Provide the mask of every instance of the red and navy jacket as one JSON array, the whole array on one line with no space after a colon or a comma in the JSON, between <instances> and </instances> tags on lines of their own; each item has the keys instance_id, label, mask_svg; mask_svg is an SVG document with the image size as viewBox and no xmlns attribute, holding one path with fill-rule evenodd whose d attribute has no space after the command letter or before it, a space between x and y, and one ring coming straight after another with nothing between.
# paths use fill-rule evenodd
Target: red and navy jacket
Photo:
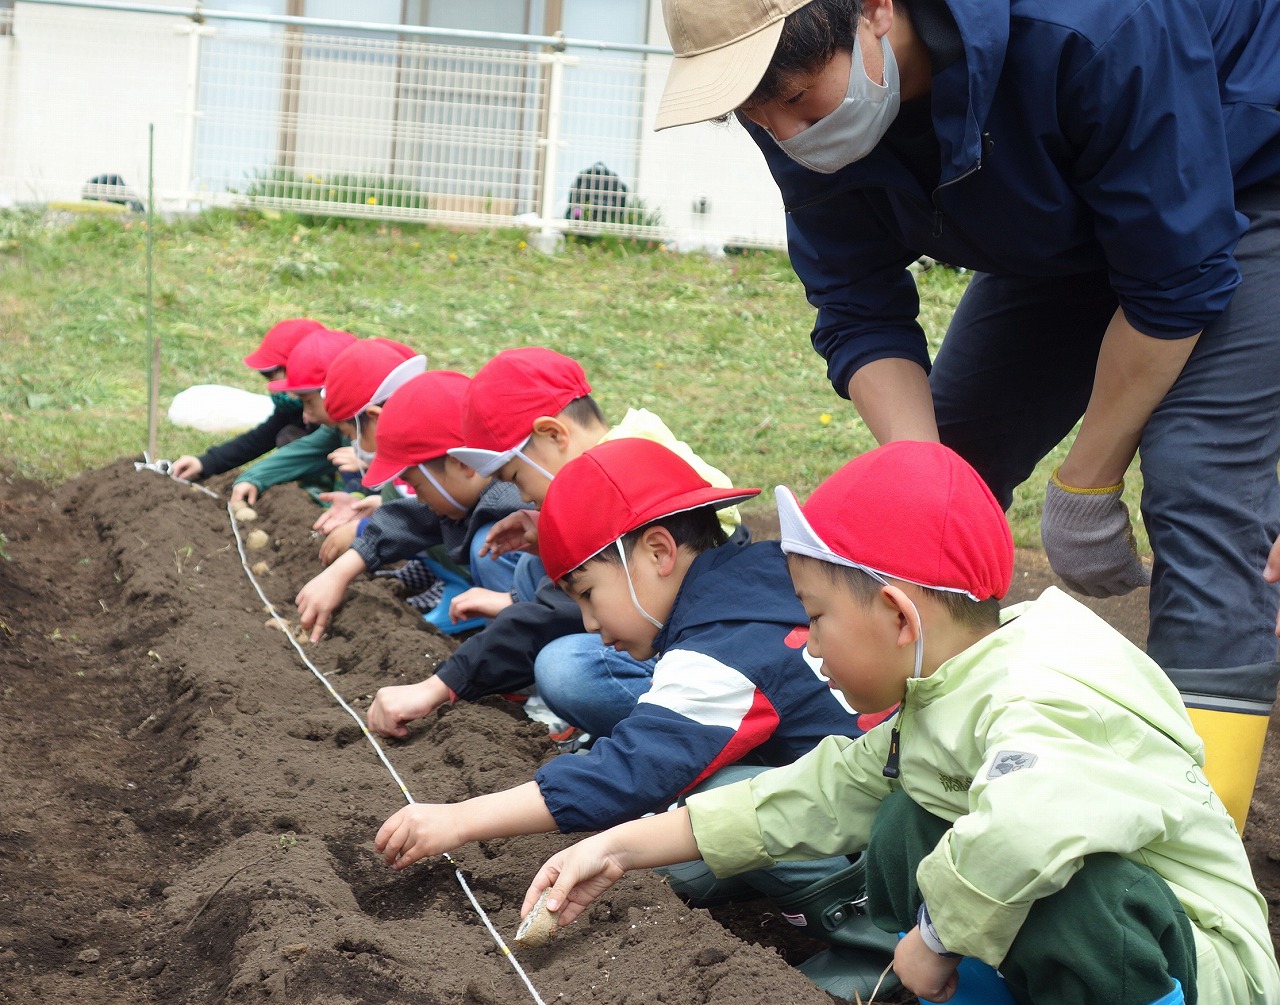
<instances>
[{"instance_id":1,"label":"red and navy jacket","mask_svg":"<svg viewBox=\"0 0 1280 1005\"><path fill-rule=\"evenodd\" d=\"M539 769L534 779L561 832L596 830L661 809L723 767L752 754L752 761L774 767L792 762L830 734L857 737L874 723L862 723L830 688L806 657L807 617L795 594L778 541L745 546L727 544L698 556L685 575L671 615L655 641L658 655L651 689L607 737L598 738L587 754L560 755Z\"/></svg>"}]
</instances>

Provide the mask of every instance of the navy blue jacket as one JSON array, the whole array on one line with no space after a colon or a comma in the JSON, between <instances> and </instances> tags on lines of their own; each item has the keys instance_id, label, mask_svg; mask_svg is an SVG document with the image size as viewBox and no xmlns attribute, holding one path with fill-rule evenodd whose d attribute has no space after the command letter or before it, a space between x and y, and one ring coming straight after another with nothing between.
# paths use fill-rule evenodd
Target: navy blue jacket
<instances>
[{"instance_id":1,"label":"navy blue jacket","mask_svg":"<svg viewBox=\"0 0 1280 1005\"><path fill-rule=\"evenodd\" d=\"M534 779L561 832L596 830L661 809L720 768L751 754L760 762L774 767L792 762L829 735L860 736L858 720L835 695L806 659L807 617L794 592L779 543L771 540L744 547L731 543L701 554L686 573L670 617L655 641L659 657L651 688L608 737L600 737L586 754L562 754L540 768Z\"/></svg>"},{"instance_id":2,"label":"navy blue jacket","mask_svg":"<svg viewBox=\"0 0 1280 1005\"><path fill-rule=\"evenodd\" d=\"M855 370L879 358L906 358L930 366L909 264L922 255L978 271L1048 277L1106 269L1129 323L1149 336L1175 338L1193 335L1223 312L1240 277L1232 252L1246 222L1234 210L1236 192L1280 175L1280 3L1262 0L946 0L962 39L963 57L934 73L931 112L942 158L939 185L927 192L883 141L869 156L827 176L792 162L763 129L747 124L777 181L788 213L789 255L817 313L813 345L828 360L828 376L841 396Z\"/></svg>"}]
</instances>

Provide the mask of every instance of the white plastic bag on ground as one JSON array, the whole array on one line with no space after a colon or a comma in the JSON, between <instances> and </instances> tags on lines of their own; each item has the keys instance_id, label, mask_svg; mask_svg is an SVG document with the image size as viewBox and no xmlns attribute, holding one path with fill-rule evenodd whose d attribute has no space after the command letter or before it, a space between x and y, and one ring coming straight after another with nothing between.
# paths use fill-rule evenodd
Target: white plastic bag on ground
<instances>
[{"instance_id":1,"label":"white plastic bag on ground","mask_svg":"<svg viewBox=\"0 0 1280 1005\"><path fill-rule=\"evenodd\" d=\"M270 395L258 394L235 387L212 384L203 384L190 387L176 394L168 410L169 421L175 425L212 433L235 432L255 427L267 419L275 409Z\"/></svg>"}]
</instances>

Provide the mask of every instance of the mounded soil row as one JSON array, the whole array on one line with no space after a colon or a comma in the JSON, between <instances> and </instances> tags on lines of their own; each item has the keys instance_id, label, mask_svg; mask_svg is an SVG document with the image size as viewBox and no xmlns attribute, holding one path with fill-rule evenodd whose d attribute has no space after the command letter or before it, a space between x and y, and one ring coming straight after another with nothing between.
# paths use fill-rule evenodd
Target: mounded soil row
<instances>
[{"instance_id":1,"label":"mounded soil row","mask_svg":"<svg viewBox=\"0 0 1280 1005\"><path fill-rule=\"evenodd\" d=\"M541 862L570 839L550 834L484 842L395 874L373 852L372 835L405 798L365 737L268 617L240 562L224 503L121 461L53 488L0 476L0 807L0 1002L182 1003L265 1002L513 1005L534 999L486 929L459 882L459 871L499 933L510 943L524 891ZM628 877L547 947L514 951L542 1001L685 1005L832 1001L789 966L817 948L762 903L691 911L651 873ZM384 750L417 802L454 801L524 783L554 752L543 725L528 721L516 705L497 699L445 708ZM378 686L422 679L456 644L431 630L379 580L356 583L325 640L303 649L336 692L362 715ZM319 568L310 529L317 510L301 490L280 486L255 507L271 543L249 559L270 564L260 584L283 618L293 618L292 597ZM1274 721L1245 840L1260 884L1275 911L1280 892L1280 726ZM1144 595L1098 604L1096 608L1135 640L1145 633ZM1038 553L1020 554L1012 601L1032 596L1053 581ZM768 513L748 519L759 537L777 533Z\"/></svg>"}]
</instances>

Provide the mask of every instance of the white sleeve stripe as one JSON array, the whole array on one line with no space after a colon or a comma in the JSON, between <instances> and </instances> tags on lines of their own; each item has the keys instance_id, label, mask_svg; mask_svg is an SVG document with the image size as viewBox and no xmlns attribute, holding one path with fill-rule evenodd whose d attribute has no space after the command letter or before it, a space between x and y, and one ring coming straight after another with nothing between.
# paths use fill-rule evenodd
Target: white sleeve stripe
<instances>
[{"instance_id":1,"label":"white sleeve stripe","mask_svg":"<svg viewBox=\"0 0 1280 1005\"><path fill-rule=\"evenodd\" d=\"M655 667L652 688L638 700L657 705L704 725L724 727L736 731L752 708L757 690L755 683L737 670L705 654L677 649L665 653Z\"/></svg>"}]
</instances>

